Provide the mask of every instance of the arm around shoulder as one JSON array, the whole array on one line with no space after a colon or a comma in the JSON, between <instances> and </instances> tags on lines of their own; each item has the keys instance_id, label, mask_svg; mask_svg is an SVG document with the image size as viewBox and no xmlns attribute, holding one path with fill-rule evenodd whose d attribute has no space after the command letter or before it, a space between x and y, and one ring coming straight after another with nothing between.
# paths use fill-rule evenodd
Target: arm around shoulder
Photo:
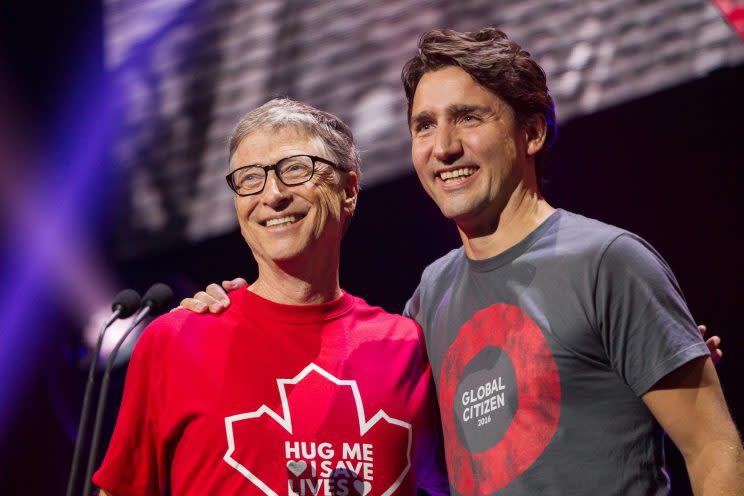
<instances>
[{"instance_id":1,"label":"arm around shoulder","mask_svg":"<svg viewBox=\"0 0 744 496\"><path fill-rule=\"evenodd\" d=\"M700 357L683 365L663 378L641 397L644 402L683 455L694 495L744 495L744 451L741 440L728 410L714 366L710 358Z\"/></svg>"}]
</instances>

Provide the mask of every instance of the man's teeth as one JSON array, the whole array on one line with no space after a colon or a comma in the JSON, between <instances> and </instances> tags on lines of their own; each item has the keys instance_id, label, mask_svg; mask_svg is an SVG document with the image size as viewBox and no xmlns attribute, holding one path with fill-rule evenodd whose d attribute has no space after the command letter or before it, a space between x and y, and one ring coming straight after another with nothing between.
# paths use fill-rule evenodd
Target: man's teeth
<instances>
[{"instance_id":1,"label":"man's teeth","mask_svg":"<svg viewBox=\"0 0 744 496\"><path fill-rule=\"evenodd\" d=\"M465 167L467 168L463 168L450 171L445 171L440 173L439 175L442 180L446 181L458 178L459 177L466 177L472 175L476 170L475 168L471 168Z\"/></svg>"},{"instance_id":2,"label":"man's teeth","mask_svg":"<svg viewBox=\"0 0 744 496\"><path fill-rule=\"evenodd\" d=\"M290 224L295 222L299 219L295 216L285 216L285 217L267 220L266 223L266 227L270 227L279 225Z\"/></svg>"}]
</instances>

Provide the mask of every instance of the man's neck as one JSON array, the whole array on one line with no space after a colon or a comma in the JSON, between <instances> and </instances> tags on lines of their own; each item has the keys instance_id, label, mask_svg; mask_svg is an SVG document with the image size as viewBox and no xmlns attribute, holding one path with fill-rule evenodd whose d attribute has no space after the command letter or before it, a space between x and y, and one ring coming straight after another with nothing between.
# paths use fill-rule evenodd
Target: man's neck
<instances>
[{"instance_id":1,"label":"man's neck","mask_svg":"<svg viewBox=\"0 0 744 496\"><path fill-rule=\"evenodd\" d=\"M338 255L334 264L333 257L321 258L313 261L277 263L269 262L259 262L259 275L257 279L248 289L261 297L277 303L292 305L306 305L323 303L331 301L342 295L339 283Z\"/></svg>"},{"instance_id":2,"label":"man's neck","mask_svg":"<svg viewBox=\"0 0 744 496\"><path fill-rule=\"evenodd\" d=\"M515 189L504 208L499 212L494 212L487 224L475 227L458 225L458 229L467 257L474 260L482 260L499 255L521 241L538 227L555 211L539 193L535 188L528 188L522 184Z\"/></svg>"}]
</instances>

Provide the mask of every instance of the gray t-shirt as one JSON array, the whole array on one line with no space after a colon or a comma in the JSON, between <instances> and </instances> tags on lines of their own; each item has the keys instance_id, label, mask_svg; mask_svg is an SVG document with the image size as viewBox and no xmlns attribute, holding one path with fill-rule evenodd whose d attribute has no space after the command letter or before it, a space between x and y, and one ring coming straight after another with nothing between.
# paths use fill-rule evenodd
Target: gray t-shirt
<instances>
[{"instance_id":1,"label":"gray t-shirt","mask_svg":"<svg viewBox=\"0 0 744 496\"><path fill-rule=\"evenodd\" d=\"M664 470L663 433L640 397L660 379L688 361L709 353L690 315L674 275L656 251L642 239L626 231L560 209L521 242L493 259L470 261L460 247L428 266L404 312L422 325L440 402L450 482L455 495L648 495L667 494L669 481Z\"/></svg>"}]
</instances>

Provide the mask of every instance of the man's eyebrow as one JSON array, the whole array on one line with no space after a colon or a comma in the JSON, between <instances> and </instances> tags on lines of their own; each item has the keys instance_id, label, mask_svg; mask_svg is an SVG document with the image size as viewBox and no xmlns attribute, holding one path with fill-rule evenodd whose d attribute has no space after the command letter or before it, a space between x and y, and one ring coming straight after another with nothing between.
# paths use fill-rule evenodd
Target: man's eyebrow
<instances>
[{"instance_id":1,"label":"man's eyebrow","mask_svg":"<svg viewBox=\"0 0 744 496\"><path fill-rule=\"evenodd\" d=\"M452 104L445 109L446 113L450 116L460 116L469 113L486 113L491 111L490 107L472 104ZM424 121L434 120L435 118L433 113L427 110L424 110L411 117L411 124L418 123Z\"/></svg>"},{"instance_id":2,"label":"man's eyebrow","mask_svg":"<svg viewBox=\"0 0 744 496\"><path fill-rule=\"evenodd\" d=\"M425 121L433 120L433 115L431 112L427 111L422 111L418 113L411 117L411 125L416 124Z\"/></svg>"},{"instance_id":3,"label":"man's eyebrow","mask_svg":"<svg viewBox=\"0 0 744 496\"><path fill-rule=\"evenodd\" d=\"M454 104L447 107L447 114L458 116L470 113L481 113L489 111L488 107L478 105L468 104Z\"/></svg>"}]
</instances>

